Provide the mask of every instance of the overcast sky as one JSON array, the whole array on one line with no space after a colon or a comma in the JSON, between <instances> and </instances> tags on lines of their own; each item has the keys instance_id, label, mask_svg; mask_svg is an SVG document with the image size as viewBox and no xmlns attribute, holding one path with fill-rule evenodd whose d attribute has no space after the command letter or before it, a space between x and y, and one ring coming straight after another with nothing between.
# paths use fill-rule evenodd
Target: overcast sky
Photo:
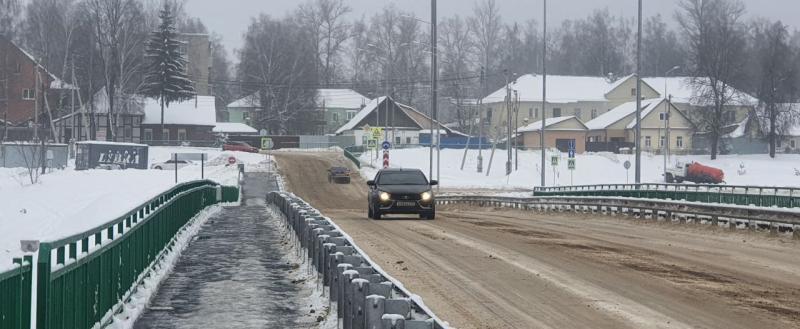
<instances>
[{"instance_id":1,"label":"overcast sky","mask_svg":"<svg viewBox=\"0 0 800 329\"><path fill-rule=\"evenodd\" d=\"M186 9L190 15L198 17L213 31L223 36L225 44L229 51L240 48L242 41L242 36L253 17L262 12L272 16L280 17L294 10L302 0L187 0ZM553 26L557 25L564 19L585 17L596 9L609 8L612 14L635 17L637 0L550 0L548 4L548 25ZM746 5L749 17L757 16L779 19L792 28L800 29L800 0L742 0ZM353 10L350 17L357 18L363 15L368 17L377 12L386 4L395 3L398 8L415 12L418 16L427 20L430 16L430 0L345 0ZM497 0L502 15L505 21L524 21L532 18L541 22L542 0ZM674 13L677 7L678 0L643 0L644 16L653 16L660 13L669 21L673 21ZM438 15L443 16L457 15L466 16L471 15L473 0L438 0Z\"/></svg>"}]
</instances>

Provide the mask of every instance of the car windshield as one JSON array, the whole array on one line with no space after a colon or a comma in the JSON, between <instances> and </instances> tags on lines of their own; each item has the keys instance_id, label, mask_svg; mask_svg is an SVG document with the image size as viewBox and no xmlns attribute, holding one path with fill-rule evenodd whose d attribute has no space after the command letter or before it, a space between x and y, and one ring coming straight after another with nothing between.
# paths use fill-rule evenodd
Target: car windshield
<instances>
[{"instance_id":1,"label":"car windshield","mask_svg":"<svg viewBox=\"0 0 800 329\"><path fill-rule=\"evenodd\" d=\"M428 183L424 175L421 172L412 171L408 172L390 172L382 173L379 178L378 184L385 185L427 185Z\"/></svg>"}]
</instances>

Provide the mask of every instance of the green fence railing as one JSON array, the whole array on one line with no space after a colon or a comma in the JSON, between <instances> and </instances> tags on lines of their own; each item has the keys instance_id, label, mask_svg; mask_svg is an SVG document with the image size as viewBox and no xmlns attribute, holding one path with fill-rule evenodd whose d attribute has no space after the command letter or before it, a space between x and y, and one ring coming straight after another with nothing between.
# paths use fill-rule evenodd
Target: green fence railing
<instances>
[{"instance_id":1,"label":"green fence railing","mask_svg":"<svg viewBox=\"0 0 800 329\"><path fill-rule=\"evenodd\" d=\"M230 203L239 201L240 188L237 186L222 186L222 198L221 202Z\"/></svg>"},{"instance_id":2,"label":"green fence railing","mask_svg":"<svg viewBox=\"0 0 800 329\"><path fill-rule=\"evenodd\" d=\"M654 184L609 184L551 187L535 187L532 193L536 196L582 196L645 198L669 200L683 200L693 202L715 203L748 206L789 208L800 207L800 189L791 187L771 187L727 185L677 184Z\"/></svg>"},{"instance_id":3,"label":"green fence railing","mask_svg":"<svg viewBox=\"0 0 800 329\"><path fill-rule=\"evenodd\" d=\"M177 233L198 213L207 206L217 203L217 184L210 181L197 181L181 184L133 209L125 215L83 233L56 241L42 243L39 248L37 294L37 328L45 329L88 328L106 319L116 304L127 297L164 250L171 248ZM222 194L233 199L233 191Z\"/></svg>"},{"instance_id":4,"label":"green fence railing","mask_svg":"<svg viewBox=\"0 0 800 329\"><path fill-rule=\"evenodd\" d=\"M343 149L344 156L352 161L356 166L356 167L360 169L361 168L361 164L360 161L356 155L351 152L347 149Z\"/></svg>"},{"instance_id":5,"label":"green fence railing","mask_svg":"<svg viewBox=\"0 0 800 329\"><path fill-rule=\"evenodd\" d=\"M0 273L0 328L7 329L30 329L31 309L32 265L32 256L26 256L23 258L17 258L13 259L15 267L7 272Z\"/></svg>"}]
</instances>

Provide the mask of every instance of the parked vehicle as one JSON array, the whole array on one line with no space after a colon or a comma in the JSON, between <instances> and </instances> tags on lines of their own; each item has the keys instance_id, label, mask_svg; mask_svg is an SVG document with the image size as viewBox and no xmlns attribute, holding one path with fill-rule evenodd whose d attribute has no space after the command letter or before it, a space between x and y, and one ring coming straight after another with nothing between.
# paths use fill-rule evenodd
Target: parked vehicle
<instances>
[{"instance_id":1,"label":"parked vehicle","mask_svg":"<svg viewBox=\"0 0 800 329\"><path fill-rule=\"evenodd\" d=\"M687 181L696 183L719 184L724 182L724 172L720 169L703 165L697 162L691 162L693 163L686 164L678 163L675 168L668 168L665 179L667 183L671 183L675 182L680 183Z\"/></svg>"},{"instance_id":2,"label":"parked vehicle","mask_svg":"<svg viewBox=\"0 0 800 329\"><path fill-rule=\"evenodd\" d=\"M350 169L345 167L331 167L328 171L328 179L329 183L340 183L349 184L351 180L350 174Z\"/></svg>"},{"instance_id":3,"label":"parked vehicle","mask_svg":"<svg viewBox=\"0 0 800 329\"><path fill-rule=\"evenodd\" d=\"M223 146L223 151L237 151L253 153L258 153L259 149L245 142L235 141L228 141Z\"/></svg>"},{"instance_id":4,"label":"parked vehicle","mask_svg":"<svg viewBox=\"0 0 800 329\"><path fill-rule=\"evenodd\" d=\"M435 219L435 200L431 186L439 185L436 180L428 181L423 172L417 169L381 169L376 175L374 180L366 182L369 187L368 200L368 218L379 219L386 214L418 214L422 219Z\"/></svg>"},{"instance_id":5,"label":"parked vehicle","mask_svg":"<svg viewBox=\"0 0 800 329\"><path fill-rule=\"evenodd\" d=\"M193 162L189 160L177 160L171 159L164 162L159 163L155 163L151 165L151 169L162 170L175 170L176 166L179 169L193 164Z\"/></svg>"}]
</instances>

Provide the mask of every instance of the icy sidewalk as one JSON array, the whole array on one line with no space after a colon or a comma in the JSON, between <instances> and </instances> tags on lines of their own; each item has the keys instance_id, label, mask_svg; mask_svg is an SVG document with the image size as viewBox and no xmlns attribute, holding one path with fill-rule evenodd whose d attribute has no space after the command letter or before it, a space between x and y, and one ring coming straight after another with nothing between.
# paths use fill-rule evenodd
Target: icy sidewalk
<instances>
[{"instance_id":1,"label":"icy sidewalk","mask_svg":"<svg viewBox=\"0 0 800 329\"><path fill-rule=\"evenodd\" d=\"M136 323L133 328L296 328L315 327L320 310L309 311L309 300L303 297L313 295L313 286L297 279L302 269L290 259L291 250L281 234L280 219L269 214L265 205L264 197L268 191L276 189L276 180L264 173L246 174L246 183L243 187L243 204L239 207L226 208L217 216L210 219L184 253L173 271L160 287L150 306Z\"/></svg>"}]
</instances>

